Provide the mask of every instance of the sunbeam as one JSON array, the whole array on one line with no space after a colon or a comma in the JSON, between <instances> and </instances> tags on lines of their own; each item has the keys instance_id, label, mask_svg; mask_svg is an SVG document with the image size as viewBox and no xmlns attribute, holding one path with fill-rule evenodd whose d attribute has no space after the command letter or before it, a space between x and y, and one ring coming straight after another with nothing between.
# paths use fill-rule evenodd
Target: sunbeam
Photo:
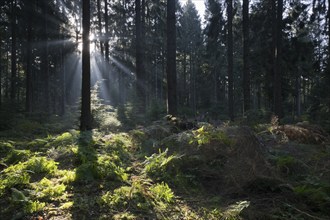
<instances>
[{"instance_id":1,"label":"sunbeam","mask_svg":"<svg viewBox=\"0 0 330 220\"><path fill-rule=\"evenodd\" d=\"M129 76L135 76L135 74L128 68L115 58L116 57L110 56L110 60L114 63L114 65L120 69L122 71Z\"/></svg>"}]
</instances>

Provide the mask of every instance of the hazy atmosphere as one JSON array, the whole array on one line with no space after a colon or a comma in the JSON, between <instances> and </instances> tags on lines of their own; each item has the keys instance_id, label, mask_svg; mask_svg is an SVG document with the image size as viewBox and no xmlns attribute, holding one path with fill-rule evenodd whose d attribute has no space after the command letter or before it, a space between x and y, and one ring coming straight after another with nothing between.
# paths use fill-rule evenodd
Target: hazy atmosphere
<instances>
[{"instance_id":1,"label":"hazy atmosphere","mask_svg":"<svg viewBox=\"0 0 330 220\"><path fill-rule=\"evenodd\" d=\"M231 220L254 219L273 220L330 219L330 1L310 0L225 0L48 0L0 0L0 219L26 220L137 219L180 219Z\"/></svg>"}]
</instances>

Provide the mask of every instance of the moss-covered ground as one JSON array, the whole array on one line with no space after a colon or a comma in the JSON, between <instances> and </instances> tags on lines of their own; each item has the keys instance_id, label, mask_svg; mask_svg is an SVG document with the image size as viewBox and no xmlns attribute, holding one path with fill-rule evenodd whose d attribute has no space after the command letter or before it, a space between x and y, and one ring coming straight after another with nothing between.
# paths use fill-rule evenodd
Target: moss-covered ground
<instances>
[{"instance_id":1,"label":"moss-covered ground","mask_svg":"<svg viewBox=\"0 0 330 220\"><path fill-rule=\"evenodd\" d=\"M225 124L216 126L206 123L197 123L183 127L165 119L124 132L120 130L115 131L95 130L88 132L80 132L74 129L52 129L52 125L42 126L27 122L17 130L7 130L0 132L0 219L162 219L330 219L330 149L327 135L322 134L323 141L307 141L314 138L313 128L305 128L309 136L301 140L299 130L295 128L288 131L278 126L262 125L252 128ZM297 139L291 132L296 132Z\"/></svg>"}]
</instances>

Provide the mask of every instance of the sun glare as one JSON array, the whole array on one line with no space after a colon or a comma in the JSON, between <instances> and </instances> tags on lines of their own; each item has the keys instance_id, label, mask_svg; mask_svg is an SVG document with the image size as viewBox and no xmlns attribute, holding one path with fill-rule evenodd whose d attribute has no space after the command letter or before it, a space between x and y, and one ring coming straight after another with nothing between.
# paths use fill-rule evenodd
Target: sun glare
<instances>
[{"instance_id":1,"label":"sun glare","mask_svg":"<svg viewBox=\"0 0 330 220\"><path fill-rule=\"evenodd\" d=\"M94 53L95 51L95 44L96 44L95 40L95 36L92 32L89 37L90 43L90 53ZM84 43L80 42L79 41L78 46L77 48L79 52L82 52L83 48L83 44Z\"/></svg>"}]
</instances>

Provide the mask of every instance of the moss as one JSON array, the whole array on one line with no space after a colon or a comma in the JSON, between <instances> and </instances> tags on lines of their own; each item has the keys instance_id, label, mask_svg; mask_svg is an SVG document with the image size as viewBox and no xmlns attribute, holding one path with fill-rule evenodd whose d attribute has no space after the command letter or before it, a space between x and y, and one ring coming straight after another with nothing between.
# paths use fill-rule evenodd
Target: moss
<instances>
[{"instance_id":1,"label":"moss","mask_svg":"<svg viewBox=\"0 0 330 220\"><path fill-rule=\"evenodd\" d=\"M53 147L65 146L67 145L74 144L77 140L77 132L71 132L73 133L65 132L55 138L55 140L48 144L51 145Z\"/></svg>"}]
</instances>

